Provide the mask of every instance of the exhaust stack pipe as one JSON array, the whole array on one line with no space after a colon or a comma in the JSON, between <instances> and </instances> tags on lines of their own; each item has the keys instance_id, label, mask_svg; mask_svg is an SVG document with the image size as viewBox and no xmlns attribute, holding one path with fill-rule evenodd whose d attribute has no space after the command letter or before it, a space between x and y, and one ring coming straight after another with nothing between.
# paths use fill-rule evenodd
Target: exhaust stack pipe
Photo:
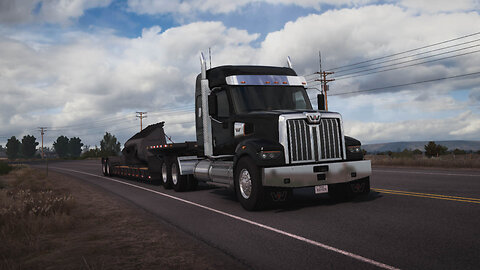
<instances>
[{"instance_id":1,"label":"exhaust stack pipe","mask_svg":"<svg viewBox=\"0 0 480 270\"><path fill-rule=\"evenodd\" d=\"M291 61L290 56L287 56L287 64L289 68L293 69L293 66Z\"/></svg>"},{"instance_id":2,"label":"exhaust stack pipe","mask_svg":"<svg viewBox=\"0 0 480 270\"><path fill-rule=\"evenodd\" d=\"M212 133L211 122L208 103L208 97L210 93L209 84L206 74L206 61L202 52L200 56L201 70L201 87L202 113L203 133L203 137L204 155L208 157L213 156Z\"/></svg>"}]
</instances>

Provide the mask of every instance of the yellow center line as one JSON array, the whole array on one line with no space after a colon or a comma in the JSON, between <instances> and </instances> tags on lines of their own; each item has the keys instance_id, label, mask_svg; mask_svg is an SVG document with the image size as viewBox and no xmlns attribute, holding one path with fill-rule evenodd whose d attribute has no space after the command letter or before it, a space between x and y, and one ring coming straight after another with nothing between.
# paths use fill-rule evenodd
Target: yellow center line
<instances>
[{"instance_id":1,"label":"yellow center line","mask_svg":"<svg viewBox=\"0 0 480 270\"><path fill-rule=\"evenodd\" d=\"M395 190L385 189L376 188L373 190L379 191L394 192L398 192L410 194L425 195L431 196L448 198L461 199L469 200L480 201L480 198L471 198L454 196L450 196L438 194L421 193L415 192L403 191L399 190Z\"/></svg>"},{"instance_id":2,"label":"yellow center line","mask_svg":"<svg viewBox=\"0 0 480 270\"><path fill-rule=\"evenodd\" d=\"M409 196L426 198L437 199L445 200L462 202L475 203L480 204L480 199L473 198L469 198L453 196L439 195L435 194L419 193L415 192L399 191L395 190L379 189L372 188L372 190L382 193L398 195Z\"/></svg>"}]
</instances>

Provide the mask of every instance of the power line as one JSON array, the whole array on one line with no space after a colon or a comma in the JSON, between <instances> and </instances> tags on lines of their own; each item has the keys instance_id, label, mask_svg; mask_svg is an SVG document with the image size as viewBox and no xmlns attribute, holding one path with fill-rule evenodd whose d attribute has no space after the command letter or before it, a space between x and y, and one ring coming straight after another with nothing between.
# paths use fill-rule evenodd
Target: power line
<instances>
[{"instance_id":1,"label":"power line","mask_svg":"<svg viewBox=\"0 0 480 270\"><path fill-rule=\"evenodd\" d=\"M339 93L329 95L331 96L336 96L352 94L358 93L375 91L394 88L407 86L426 83L444 80L460 78L470 76L476 75L480 75L480 72L474 72L472 73L464 74L446 77L433 79L414 82L396 85L380 87L368 89L360 90L349 92Z\"/></svg>"},{"instance_id":2,"label":"power line","mask_svg":"<svg viewBox=\"0 0 480 270\"><path fill-rule=\"evenodd\" d=\"M350 73L350 74L346 74L338 77L336 80L343 80L345 79L357 77L369 75L377 73L385 72L415 66L439 61L458 57L472 54L480 52L480 50L470 52L441 58L422 62L403 66L399 67L390 68L390 69L381 70L374 72L368 72L369 71L377 70L383 68L402 64L406 63L421 60L419 59L411 60L402 62L397 64L389 65L386 66L369 69L363 71ZM362 72L366 72L368 73L360 74L357 73L364 73ZM354 73L358 75L353 75ZM347 76L351 75L353 76ZM427 58L429 57L424 57ZM425 58L420 58L423 59Z\"/></svg>"},{"instance_id":3,"label":"power line","mask_svg":"<svg viewBox=\"0 0 480 270\"><path fill-rule=\"evenodd\" d=\"M378 60L385 59L391 57L396 56L415 51L427 48L432 47L443 44L462 39L466 38L480 34L480 32L475 32L477 33L474 33L459 37L444 41L424 46L413 49L408 50L401 52L385 56L372 59L355 63L327 69L331 71L346 67L349 67L358 65L371 62Z\"/></svg>"},{"instance_id":4,"label":"power line","mask_svg":"<svg viewBox=\"0 0 480 270\"><path fill-rule=\"evenodd\" d=\"M395 61L413 57L430 53L443 50L450 48L457 47L463 45L469 44L475 42L480 41L480 39L476 39L476 40L466 42L458 44L440 48L415 54L396 58L379 62L360 66L355 67L338 71L336 71L337 75L339 73L343 73L347 71L355 70L378 65ZM480 46L480 45L475 45L471 46L455 50L438 54L431 56L426 57L431 57L446 54L471 48ZM416 58L419 59L424 59L422 58Z\"/></svg>"}]
</instances>

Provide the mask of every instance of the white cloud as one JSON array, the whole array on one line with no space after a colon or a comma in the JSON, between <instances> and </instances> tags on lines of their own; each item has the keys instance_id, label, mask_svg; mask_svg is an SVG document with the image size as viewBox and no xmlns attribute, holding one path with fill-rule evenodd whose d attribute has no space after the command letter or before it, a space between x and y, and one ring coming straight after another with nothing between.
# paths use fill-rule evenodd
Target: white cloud
<instances>
[{"instance_id":1,"label":"white cloud","mask_svg":"<svg viewBox=\"0 0 480 270\"><path fill-rule=\"evenodd\" d=\"M146 124L169 119L165 130L177 141L194 138L194 130L192 110L195 77L199 71L198 53L211 47L213 52L213 65L238 64L285 65L285 56L290 55L299 74L316 72L318 64L318 50L322 51L324 67L338 66L394 53L475 32L476 25L480 25L480 17L477 13L419 14L391 5L383 5L349 9L332 10L321 14L312 14L288 23L280 30L269 34L256 45L260 35L236 28L226 27L222 22L198 22L167 29L155 26L143 30L141 36L134 38L118 37L111 31L89 33L65 30L58 35L58 41L51 40L45 35L29 32L0 31L0 90L2 97L0 101L0 124L5 128L1 135L33 134L37 126L57 127L57 131L51 130L48 134L53 141L61 132L70 137L79 136L89 145L97 144L103 131L113 132L123 142L139 129L134 114L136 110L149 111ZM474 79L452 80L403 88L403 92L389 88L390 93L381 95L376 92L347 98L341 97L332 98L332 109L344 113L348 134L365 141L435 139L441 134L443 139L480 137L479 125L478 90L472 90L465 101L459 101L450 93L458 89L470 89L479 85L478 77ZM337 81L331 84L331 94L477 71L478 55L473 54L467 57L377 75ZM76 10L84 10L91 6L81 2ZM80 15L70 15L56 20L61 21ZM65 14L79 14L67 9Z\"/></svg>"},{"instance_id":2,"label":"white cloud","mask_svg":"<svg viewBox=\"0 0 480 270\"><path fill-rule=\"evenodd\" d=\"M128 0L128 10L140 14L161 14L172 13L184 16L191 16L191 15L199 12L216 14L223 14L237 11L249 4L264 2L274 5L294 5L306 8L312 8L320 11L322 5L343 6L351 6L364 5L373 2L378 2L374 0L324 0L320 1L316 0L237 0L235 1L225 0L159 0Z\"/></svg>"},{"instance_id":3,"label":"white cloud","mask_svg":"<svg viewBox=\"0 0 480 270\"><path fill-rule=\"evenodd\" d=\"M37 21L51 23L59 23L63 24L68 23L72 19L81 17L87 9L99 7L105 7L109 5L112 0L17 0L13 1L9 0L0 0L0 23L23 23Z\"/></svg>"},{"instance_id":4,"label":"white cloud","mask_svg":"<svg viewBox=\"0 0 480 270\"><path fill-rule=\"evenodd\" d=\"M429 140L453 140L457 139L464 140L478 140L478 134L480 134L480 115L472 113L471 111L466 111L454 117L441 119L427 119L421 118L417 120L381 122L345 121L346 134L357 138L361 138L364 144L381 142L404 141Z\"/></svg>"},{"instance_id":5,"label":"white cloud","mask_svg":"<svg viewBox=\"0 0 480 270\"><path fill-rule=\"evenodd\" d=\"M0 101L0 123L4 126L14 126L9 132L16 134L34 129L38 126L46 126L56 128L74 125L76 129L62 129L58 132L65 132L78 136L91 134L93 130L79 130L77 126L81 122L85 128L96 128L96 133L118 128L113 125L119 125L122 139L128 138L137 128L128 128L136 125L135 120L126 116L138 110L153 112L175 110L180 107L178 114L192 109L195 78L200 70L199 51L212 47L215 52L215 63L228 62L229 56L234 54L247 63L251 61L254 53L249 44L259 36L234 28L226 28L221 22L200 22L169 29L163 32L156 26L144 30L141 37L131 39L118 37L110 33L89 34L78 32L68 32L62 35L62 43L45 45L42 49L36 50L20 40L3 37L0 41L2 49L0 53L0 86L2 97ZM167 128L174 137L193 139L194 131L187 122L175 129ZM179 118L172 115L167 118L171 124L185 122L185 117L194 120L190 113ZM97 119L115 115L126 121L103 121L100 125ZM147 119L146 123L151 123L155 120L163 120L161 114Z\"/></svg>"},{"instance_id":6,"label":"white cloud","mask_svg":"<svg viewBox=\"0 0 480 270\"><path fill-rule=\"evenodd\" d=\"M428 13L447 12L470 11L477 10L480 6L480 2L477 0L457 0L453 1L447 0L435 0L434 2L427 0L401 0L400 5L410 9Z\"/></svg>"}]
</instances>

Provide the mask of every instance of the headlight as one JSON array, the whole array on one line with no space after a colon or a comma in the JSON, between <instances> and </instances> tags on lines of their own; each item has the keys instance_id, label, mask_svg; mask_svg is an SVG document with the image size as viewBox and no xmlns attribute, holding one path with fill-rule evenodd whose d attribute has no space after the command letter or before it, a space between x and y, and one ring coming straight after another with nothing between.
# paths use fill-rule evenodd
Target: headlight
<instances>
[{"instance_id":1,"label":"headlight","mask_svg":"<svg viewBox=\"0 0 480 270\"><path fill-rule=\"evenodd\" d=\"M265 160L270 159L276 159L280 157L281 157L282 153L281 151L260 151L259 154L260 158Z\"/></svg>"},{"instance_id":2,"label":"headlight","mask_svg":"<svg viewBox=\"0 0 480 270\"><path fill-rule=\"evenodd\" d=\"M362 152L361 147L362 146L348 146L347 149L350 153L358 153Z\"/></svg>"}]
</instances>

